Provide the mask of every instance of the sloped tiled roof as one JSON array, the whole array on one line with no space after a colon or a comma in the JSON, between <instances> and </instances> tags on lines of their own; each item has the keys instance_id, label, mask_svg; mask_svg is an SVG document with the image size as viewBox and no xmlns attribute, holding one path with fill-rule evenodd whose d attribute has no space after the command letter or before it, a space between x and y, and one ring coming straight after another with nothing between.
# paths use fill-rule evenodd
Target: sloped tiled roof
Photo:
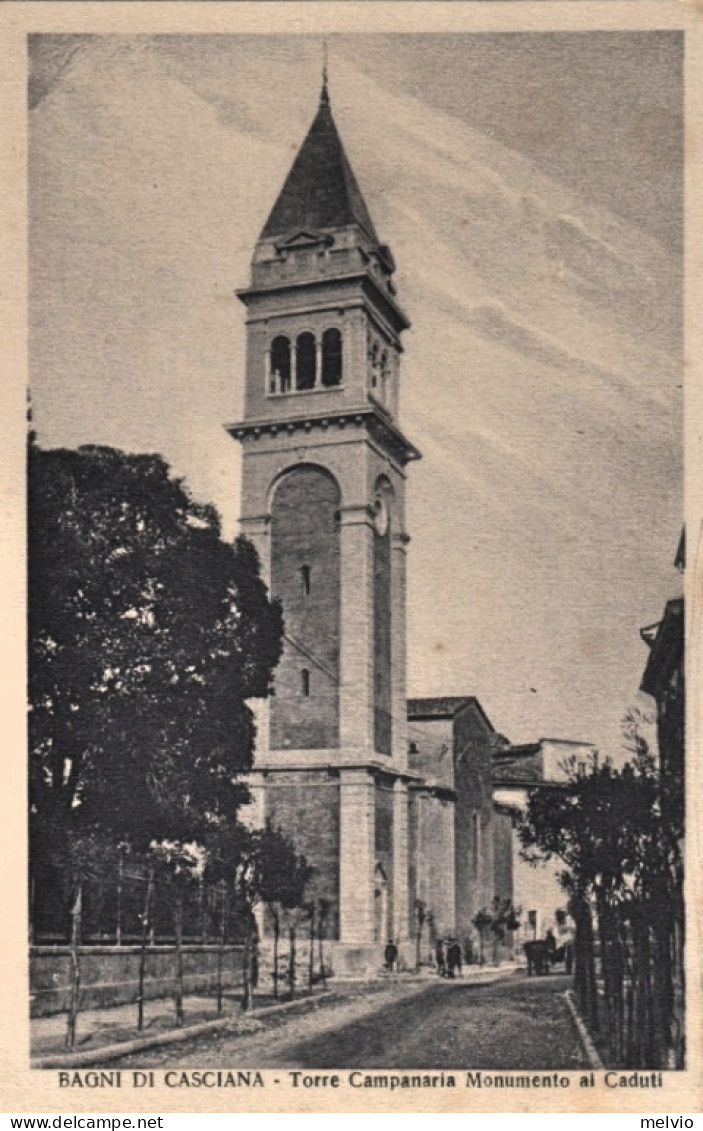
<instances>
[{"instance_id":1,"label":"sloped tiled roof","mask_svg":"<svg viewBox=\"0 0 703 1131\"><path fill-rule=\"evenodd\" d=\"M536 759L528 759L517 762L493 764L493 777L494 785L530 782L541 782L544 776L541 765Z\"/></svg>"},{"instance_id":2,"label":"sloped tiled roof","mask_svg":"<svg viewBox=\"0 0 703 1131\"><path fill-rule=\"evenodd\" d=\"M324 84L317 114L297 155L275 204L261 233L261 239L269 239L289 234L297 230L317 230L344 227L357 223L375 244L379 243L367 208L345 152L331 113L326 86Z\"/></svg>"},{"instance_id":3,"label":"sloped tiled roof","mask_svg":"<svg viewBox=\"0 0 703 1131\"><path fill-rule=\"evenodd\" d=\"M445 696L425 698L411 699L407 701L408 719L429 718L449 718L454 716L459 710L468 705L475 704L483 715L482 709L476 698L472 696Z\"/></svg>"},{"instance_id":4,"label":"sloped tiled roof","mask_svg":"<svg viewBox=\"0 0 703 1131\"><path fill-rule=\"evenodd\" d=\"M539 743L529 743L510 747L493 755L493 777L494 785L535 782L542 781L544 776L541 755L541 747Z\"/></svg>"}]
</instances>

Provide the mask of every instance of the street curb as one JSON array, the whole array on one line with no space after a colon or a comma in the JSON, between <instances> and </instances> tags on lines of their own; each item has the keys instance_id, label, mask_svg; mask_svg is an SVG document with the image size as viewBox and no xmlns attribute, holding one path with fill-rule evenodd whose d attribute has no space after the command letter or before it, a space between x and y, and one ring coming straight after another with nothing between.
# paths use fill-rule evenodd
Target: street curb
<instances>
[{"instance_id":1,"label":"street curb","mask_svg":"<svg viewBox=\"0 0 703 1131\"><path fill-rule=\"evenodd\" d=\"M590 1068L598 1070L604 1069L604 1065L598 1052L592 1040L575 1002L573 991L567 989L564 993L564 997L577 1029L581 1043L588 1060Z\"/></svg>"},{"instance_id":2,"label":"street curb","mask_svg":"<svg viewBox=\"0 0 703 1131\"><path fill-rule=\"evenodd\" d=\"M117 1059L149 1049L186 1041L199 1036L229 1030L232 1036L236 1036L238 1022L290 1011L302 1005L321 1002L335 1004L332 996L336 991L329 991L329 996L306 998L265 1007L243 1015L233 1024L232 1017L215 1019L152 1035L74 1053L53 1054L32 1059L29 1066L34 1069L80 1068ZM464 981L446 982L434 982L430 979L419 979L407 984L407 996L413 996L433 985L443 984L448 988L464 985L486 985L501 979L514 971L506 969L505 973L492 971L486 976ZM340 1003L345 1000L345 994L340 994Z\"/></svg>"},{"instance_id":3,"label":"street curb","mask_svg":"<svg viewBox=\"0 0 703 1131\"><path fill-rule=\"evenodd\" d=\"M218 1018L177 1029L170 1029L165 1032L73 1053L52 1054L31 1059L30 1069L80 1068L112 1060L153 1048L186 1041L199 1036L229 1030L232 1036L236 1036L239 1022L291 1011L301 1006L324 1002L330 1005L334 1005L334 989L324 996L310 997L264 1007L238 1017L233 1024L233 1017ZM412 983L408 997L426 988L426 983ZM343 1003L348 995L339 994L338 1004Z\"/></svg>"},{"instance_id":4,"label":"street curb","mask_svg":"<svg viewBox=\"0 0 703 1131\"><path fill-rule=\"evenodd\" d=\"M256 1011L244 1014L233 1023L233 1017L218 1018L177 1029L170 1029L165 1032L74 1053L54 1054L32 1059L29 1066L33 1069L66 1068L79 1068L109 1060L117 1059L130 1054L173 1043L179 1043L198 1036L229 1029L233 1035L237 1035L237 1024L244 1019L251 1020L277 1013L286 1012L304 1004L328 1000L323 997L304 998L271 1006L266 1006Z\"/></svg>"}]
</instances>

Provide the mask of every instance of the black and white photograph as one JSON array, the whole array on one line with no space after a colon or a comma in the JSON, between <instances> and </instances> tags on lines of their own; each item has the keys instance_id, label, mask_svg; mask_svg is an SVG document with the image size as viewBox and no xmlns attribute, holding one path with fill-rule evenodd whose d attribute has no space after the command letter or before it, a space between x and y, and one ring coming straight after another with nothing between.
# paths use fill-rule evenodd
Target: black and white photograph
<instances>
[{"instance_id":1,"label":"black and white photograph","mask_svg":"<svg viewBox=\"0 0 703 1131\"><path fill-rule=\"evenodd\" d=\"M515 1105L663 1105L667 1083L691 1068L685 868L686 614L702 529L685 512L684 173L686 32L676 26L462 31L335 29L301 9L300 28L214 31L34 31L26 36L28 265L27 527L27 1065L35 1079L59 1082L62 1101L140 1103L154 1086L174 1105L262 1106L284 1084L300 1102L429 1105L456 1111ZM334 1073L345 1098L323 1093Z\"/></svg>"}]
</instances>

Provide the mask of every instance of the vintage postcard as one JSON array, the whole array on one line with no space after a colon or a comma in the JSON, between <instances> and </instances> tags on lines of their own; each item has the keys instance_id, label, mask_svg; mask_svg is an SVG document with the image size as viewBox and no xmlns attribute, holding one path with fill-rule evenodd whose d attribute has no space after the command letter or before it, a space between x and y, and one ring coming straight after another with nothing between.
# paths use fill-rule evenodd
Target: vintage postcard
<instances>
[{"instance_id":1,"label":"vintage postcard","mask_svg":"<svg viewBox=\"0 0 703 1131\"><path fill-rule=\"evenodd\" d=\"M0 13L7 195L5 508L8 518L5 706L9 743L3 1097L7 1112L141 1112L143 1124L167 1112L485 1111L699 1113L701 1105L698 837L701 629L701 242L701 12L680 3L335 3L7 3Z\"/></svg>"}]
</instances>

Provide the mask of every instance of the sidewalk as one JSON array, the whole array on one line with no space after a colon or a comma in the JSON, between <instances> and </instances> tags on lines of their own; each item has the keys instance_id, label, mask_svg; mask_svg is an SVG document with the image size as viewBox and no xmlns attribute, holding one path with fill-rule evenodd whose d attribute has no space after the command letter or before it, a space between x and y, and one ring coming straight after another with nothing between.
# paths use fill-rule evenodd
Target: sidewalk
<instances>
[{"instance_id":1,"label":"sidewalk","mask_svg":"<svg viewBox=\"0 0 703 1131\"><path fill-rule=\"evenodd\" d=\"M39 1068L62 1067L81 1067L155 1046L186 1040L205 1033L227 1032L244 1035L248 1032L258 1032L266 1021L275 1024L279 1014L281 1023L291 1011L297 1015L318 1008L328 1008L358 996L369 996L387 989L393 983L397 988L406 987L409 995L419 992L433 982L450 987L489 982L511 976L516 969L512 964L499 967L467 968L463 976L454 981L440 980L433 971L383 976L371 982L334 979L327 990L316 988L313 993L303 992L292 1001L275 1001L271 995L255 996L253 1010L244 1014L240 1004L240 990L227 992L224 996L222 1013L218 1016L214 997L192 995L184 998L183 1007L185 1018L183 1027L176 1026L174 1001L169 998L145 1002L144 1027L140 1033L137 1029L137 1003L87 1010L77 1016L75 1046L70 1050L65 1044L67 1017L65 1013L32 1019L30 1023L32 1066Z\"/></svg>"}]
</instances>

